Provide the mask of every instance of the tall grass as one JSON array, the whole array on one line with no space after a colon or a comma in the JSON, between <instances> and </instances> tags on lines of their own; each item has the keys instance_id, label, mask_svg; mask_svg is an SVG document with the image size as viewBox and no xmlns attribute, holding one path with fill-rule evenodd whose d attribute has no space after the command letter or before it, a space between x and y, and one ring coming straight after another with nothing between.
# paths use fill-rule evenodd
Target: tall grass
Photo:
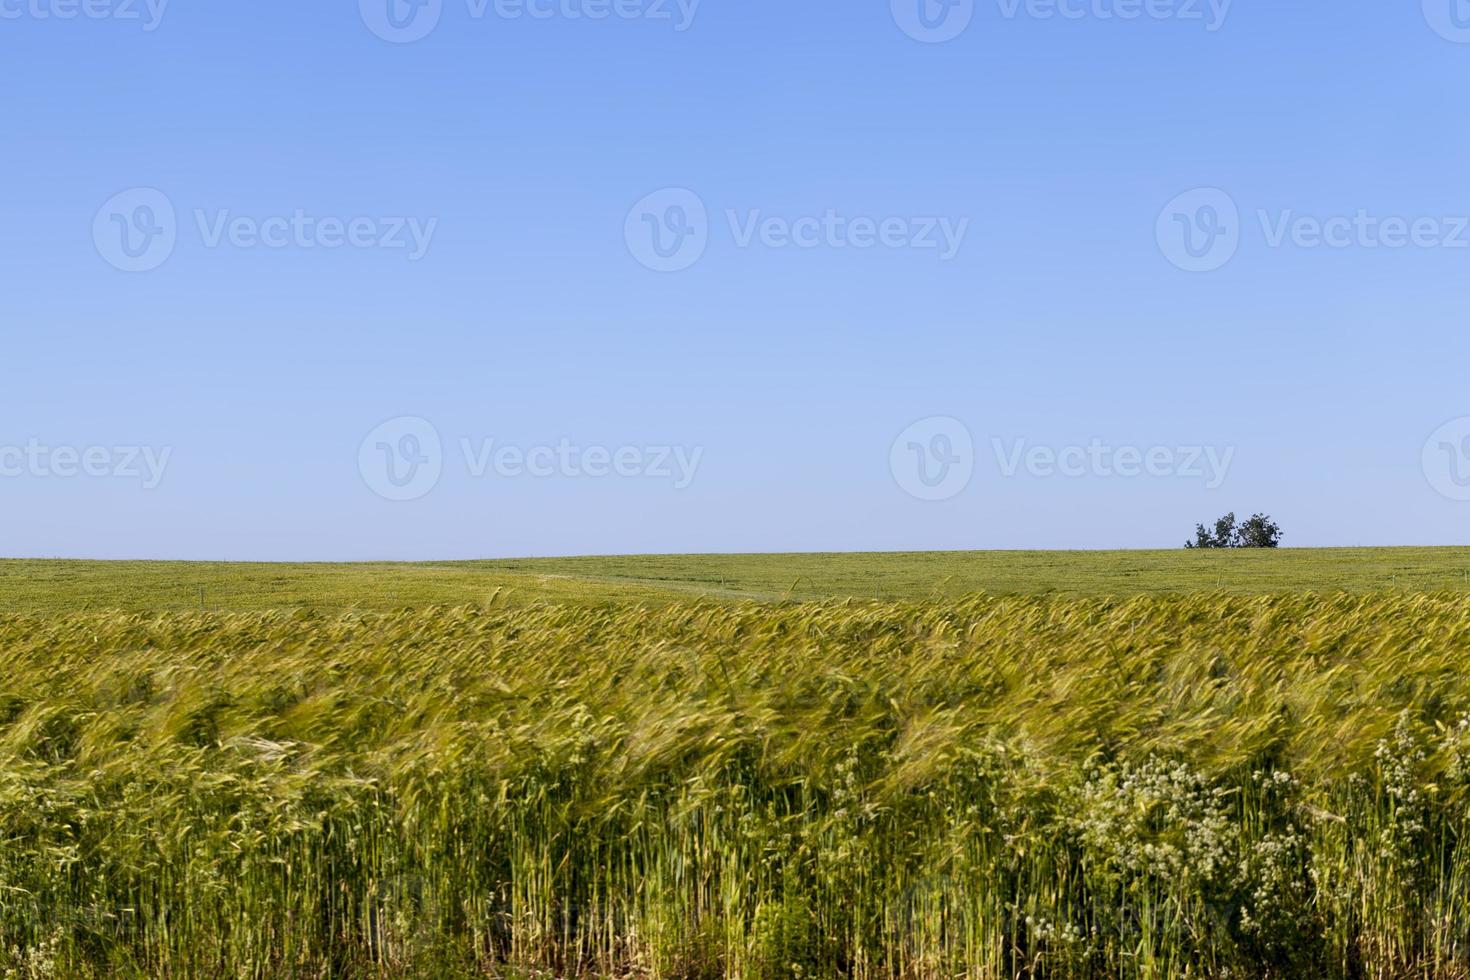
<instances>
[{"instance_id":1,"label":"tall grass","mask_svg":"<svg viewBox=\"0 0 1470 980\"><path fill-rule=\"evenodd\" d=\"M1470 598L1400 596L967 599L954 602L435 610L377 615L84 615L0 618L0 975L117 976L1181 977L1470 978L1470 647Z\"/></svg>"}]
</instances>

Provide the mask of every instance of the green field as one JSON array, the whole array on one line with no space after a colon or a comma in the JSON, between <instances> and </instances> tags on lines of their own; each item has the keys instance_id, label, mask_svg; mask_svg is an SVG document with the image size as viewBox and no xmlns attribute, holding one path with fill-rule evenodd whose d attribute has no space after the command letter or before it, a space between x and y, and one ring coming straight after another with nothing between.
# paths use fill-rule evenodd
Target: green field
<instances>
[{"instance_id":1,"label":"green field","mask_svg":"<svg viewBox=\"0 0 1470 980\"><path fill-rule=\"evenodd\" d=\"M298 566L6 562L0 571L0 977L851 978L1470 978L1470 550L1402 550L1255 553L981 554L588 559L416 565Z\"/></svg>"},{"instance_id":2,"label":"green field","mask_svg":"<svg viewBox=\"0 0 1470 980\"><path fill-rule=\"evenodd\" d=\"M575 558L415 564L253 564L142 562L0 561L0 612L55 612L87 609L137 611L387 610L435 605L521 606L539 602L665 602L700 597L718 600L775 600L949 598L973 594L1022 595L1052 593L1085 596L1210 592L1249 594L1295 592L1470 591L1470 547L1191 552L1022 552L674 556Z\"/></svg>"}]
</instances>

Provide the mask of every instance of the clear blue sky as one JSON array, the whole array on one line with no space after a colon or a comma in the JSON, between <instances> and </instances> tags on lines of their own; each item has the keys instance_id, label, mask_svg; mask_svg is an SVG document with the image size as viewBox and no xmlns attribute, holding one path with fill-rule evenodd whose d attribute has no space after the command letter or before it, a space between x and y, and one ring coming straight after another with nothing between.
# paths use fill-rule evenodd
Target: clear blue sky
<instances>
[{"instance_id":1,"label":"clear blue sky","mask_svg":"<svg viewBox=\"0 0 1470 980\"><path fill-rule=\"evenodd\" d=\"M419 9L397 0L229 4L133 0L1 0L0 321L7 356L0 394L0 554L24 556L280 559L457 558L576 553L1179 546L1196 523L1228 511L1273 513L1294 545L1470 544L1467 443L1469 414L1469 134L1461 110L1470 70L1470 9L1403 4L1097 0L960 2L701 0L534 0L535 17L511 1L448 0ZM679 267L656 272L655 227ZM140 253L151 271L127 271L122 232ZM1218 481L1189 458L1230 460ZM1153 475L1129 463L1158 446ZM688 481L659 448L682 449ZM1335 223L1328 247L1306 219Z\"/></svg>"}]
</instances>

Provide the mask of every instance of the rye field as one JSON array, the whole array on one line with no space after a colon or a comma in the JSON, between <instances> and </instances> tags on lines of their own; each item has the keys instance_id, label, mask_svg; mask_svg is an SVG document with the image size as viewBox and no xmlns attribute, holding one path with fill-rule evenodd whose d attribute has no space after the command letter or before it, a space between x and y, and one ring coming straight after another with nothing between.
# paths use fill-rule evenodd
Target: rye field
<instances>
[{"instance_id":1,"label":"rye field","mask_svg":"<svg viewBox=\"0 0 1470 980\"><path fill-rule=\"evenodd\" d=\"M1248 978L1470 978L1470 553L1459 549L1260 554L934 555L593 559L403 566L239 566L0 562L0 977Z\"/></svg>"},{"instance_id":2,"label":"rye field","mask_svg":"<svg viewBox=\"0 0 1470 980\"><path fill-rule=\"evenodd\" d=\"M1429 591L1470 592L1470 548L1348 548L1344 549L1231 550L1192 555L1182 551L913 553L599 557L433 563L275 564L157 562L0 561L0 612L54 613L93 610L140 612L383 611L431 606L631 603L655 606L690 599L773 602L836 599L953 599L981 593L992 595L1130 596L1140 594Z\"/></svg>"}]
</instances>

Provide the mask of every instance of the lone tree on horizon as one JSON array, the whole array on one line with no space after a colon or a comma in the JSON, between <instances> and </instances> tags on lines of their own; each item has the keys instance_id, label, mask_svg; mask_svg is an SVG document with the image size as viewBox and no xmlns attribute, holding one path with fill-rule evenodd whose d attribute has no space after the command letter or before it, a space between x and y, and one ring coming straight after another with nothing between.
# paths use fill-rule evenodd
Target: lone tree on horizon
<instances>
[{"instance_id":1,"label":"lone tree on horizon","mask_svg":"<svg viewBox=\"0 0 1470 980\"><path fill-rule=\"evenodd\" d=\"M1257 513L1243 523L1237 525L1235 514L1231 512L1215 522L1213 530L1202 524L1197 525L1195 540L1184 545L1188 549L1238 548L1278 548L1283 534L1282 530L1269 516Z\"/></svg>"}]
</instances>

